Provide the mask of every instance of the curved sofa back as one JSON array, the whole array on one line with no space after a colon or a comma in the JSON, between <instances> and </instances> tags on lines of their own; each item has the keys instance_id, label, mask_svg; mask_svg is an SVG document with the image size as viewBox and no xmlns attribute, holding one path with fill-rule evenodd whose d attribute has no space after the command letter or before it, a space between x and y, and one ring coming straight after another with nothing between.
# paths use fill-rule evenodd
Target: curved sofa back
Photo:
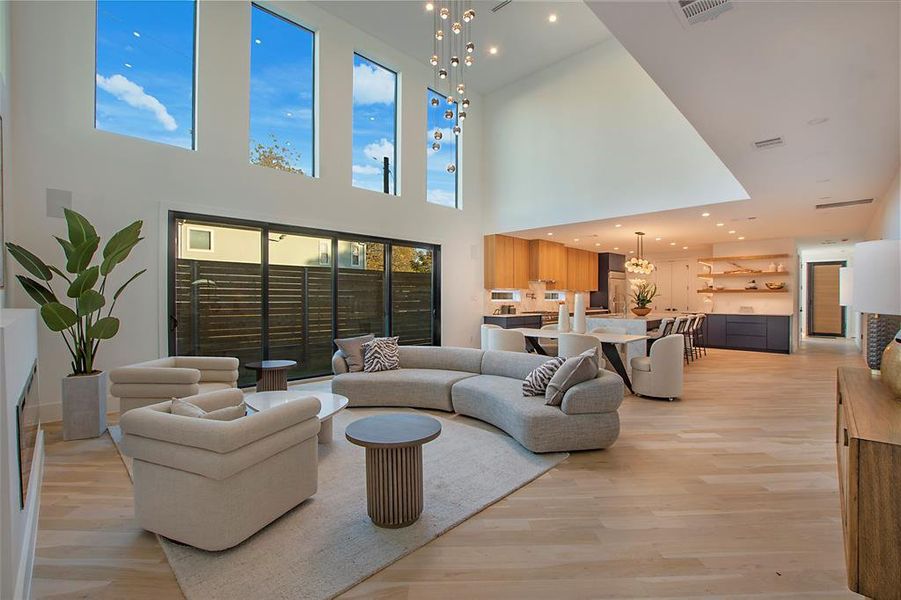
<instances>
[{"instance_id":1,"label":"curved sofa back","mask_svg":"<svg viewBox=\"0 0 901 600\"><path fill-rule=\"evenodd\" d=\"M482 358L481 367L481 373L485 375L493 375L523 380L533 370L553 357L548 356L506 351L485 351Z\"/></svg>"},{"instance_id":2,"label":"curved sofa back","mask_svg":"<svg viewBox=\"0 0 901 600\"><path fill-rule=\"evenodd\" d=\"M479 374L482 363L483 351L471 348L418 346L399 346L398 351L400 368L437 369L457 371Z\"/></svg>"}]
</instances>

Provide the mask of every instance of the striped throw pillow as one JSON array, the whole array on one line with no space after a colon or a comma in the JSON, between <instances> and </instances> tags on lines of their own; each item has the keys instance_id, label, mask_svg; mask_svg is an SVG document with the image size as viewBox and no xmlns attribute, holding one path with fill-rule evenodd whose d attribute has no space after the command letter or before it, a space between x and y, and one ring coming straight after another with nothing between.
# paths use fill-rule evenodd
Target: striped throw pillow
<instances>
[{"instance_id":1,"label":"striped throw pillow","mask_svg":"<svg viewBox=\"0 0 901 600\"><path fill-rule=\"evenodd\" d=\"M363 359L365 372L375 372L399 369L398 342L399 337L386 337L384 338L378 338L363 344Z\"/></svg>"},{"instance_id":2,"label":"striped throw pillow","mask_svg":"<svg viewBox=\"0 0 901 600\"><path fill-rule=\"evenodd\" d=\"M529 373L523 382L523 395L528 397L531 396L544 396L548 385L553 376L556 372L565 362L565 358L559 357L555 357L544 363Z\"/></svg>"}]
</instances>

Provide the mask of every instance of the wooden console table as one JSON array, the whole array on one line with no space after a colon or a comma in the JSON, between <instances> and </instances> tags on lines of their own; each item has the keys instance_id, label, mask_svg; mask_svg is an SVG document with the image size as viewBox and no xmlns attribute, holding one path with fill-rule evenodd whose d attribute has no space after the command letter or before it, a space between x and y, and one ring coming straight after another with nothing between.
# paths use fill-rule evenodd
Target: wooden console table
<instances>
[{"instance_id":1,"label":"wooden console table","mask_svg":"<svg viewBox=\"0 0 901 600\"><path fill-rule=\"evenodd\" d=\"M838 368L836 439L838 470L845 552L849 589L877 600L901 599L901 403L867 368Z\"/></svg>"}]
</instances>

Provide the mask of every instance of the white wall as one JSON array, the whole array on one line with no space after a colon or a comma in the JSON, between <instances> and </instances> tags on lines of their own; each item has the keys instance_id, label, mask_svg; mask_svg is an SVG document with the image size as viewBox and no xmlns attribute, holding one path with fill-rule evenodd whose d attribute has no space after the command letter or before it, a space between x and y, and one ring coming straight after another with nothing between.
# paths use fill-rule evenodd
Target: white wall
<instances>
[{"instance_id":1,"label":"white wall","mask_svg":"<svg viewBox=\"0 0 901 600\"><path fill-rule=\"evenodd\" d=\"M484 126L485 164L486 230L490 232L511 231L748 198L746 192L667 97L615 39L611 39L486 96Z\"/></svg>"},{"instance_id":2,"label":"white wall","mask_svg":"<svg viewBox=\"0 0 901 600\"><path fill-rule=\"evenodd\" d=\"M135 219L144 219L144 240L125 264L118 267L120 277L146 266L149 270L120 301L123 325L119 336L101 347L97 363L102 369L165 355L165 214L169 208L442 244L442 342L454 345L476 345L482 302L481 211L479 134L465 138L463 211L430 205L425 200L426 87L431 81L431 68L396 51L309 3L273 2L266 5L319 31L320 177L314 179L249 165L247 154L250 3L202 1L199 20L197 152L193 152L98 131L93 128L94 66L94 2L12 2L14 96L13 150L18 173L7 207L7 237L32 249L47 260L59 257L59 249L50 236L64 234L64 220L45 216L45 188L72 190L75 208L92 220L104 237ZM389 196L351 187L352 52L360 51L401 73L400 136L402 197ZM41 387L44 402L59 402L59 380L68 370L67 352L57 335L42 330L40 339ZM17 307L32 305L22 291L13 287L10 302ZM472 110L466 129L479 132L480 113Z\"/></svg>"},{"instance_id":3,"label":"white wall","mask_svg":"<svg viewBox=\"0 0 901 600\"><path fill-rule=\"evenodd\" d=\"M3 149L2 164L2 189L0 189L0 231L0 241L5 241L3 230L7 229L4 224L4 214L9 211L3 207L5 202L8 206L7 192L12 189L10 184L13 175L12 162L12 154L10 146L12 122L10 116L10 56L11 42L10 19L10 2L0 2L0 115L3 121L2 134L2 145ZM6 306L7 295L6 293L11 275L8 270L9 265L5 259L5 252L0 251L0 271L3 275L0 282L0 309Z\"/></svg>"},{"instance_id":4,"label":"white wall","mask_svg":"<svg viewBox=\"0 0 901 600\"><path fill-rule=\"evenodd\" d=\"M889 239L901 239L901 170L899 170L891 184L878 200L877 208L865 235L866 240Z\"/></svg>"}]
</instances>

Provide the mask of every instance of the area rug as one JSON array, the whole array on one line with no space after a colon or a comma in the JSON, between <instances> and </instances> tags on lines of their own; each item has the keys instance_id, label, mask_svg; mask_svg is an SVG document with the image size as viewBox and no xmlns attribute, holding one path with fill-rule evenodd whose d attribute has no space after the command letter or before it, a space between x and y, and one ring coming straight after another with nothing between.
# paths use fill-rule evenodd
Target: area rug
<instances>
[{"instance_id":1,"label":"area rug","mask_svg":"<svg viewBox=\"0 0 901 600\"><path fill-rule=\"evenodd\" d=\"M270 599L311 599L332 598L384 568L553 468L567 457L566 453L534 455L502 432L482 422L457 415L428 412L442 422L442 435L423 447L424 475L424 511L418 522L406 528L393 530L375 527L367 516L365 494L365 450L347 442L343 434L348 423L371 414L410 411L406 409L347 409L334 417L334 443L320 446L318 492L312 497L242 544L225 552L211 553L159 538L186 599L193 600L265 598Z\"/></svg>"}]
</instances>

